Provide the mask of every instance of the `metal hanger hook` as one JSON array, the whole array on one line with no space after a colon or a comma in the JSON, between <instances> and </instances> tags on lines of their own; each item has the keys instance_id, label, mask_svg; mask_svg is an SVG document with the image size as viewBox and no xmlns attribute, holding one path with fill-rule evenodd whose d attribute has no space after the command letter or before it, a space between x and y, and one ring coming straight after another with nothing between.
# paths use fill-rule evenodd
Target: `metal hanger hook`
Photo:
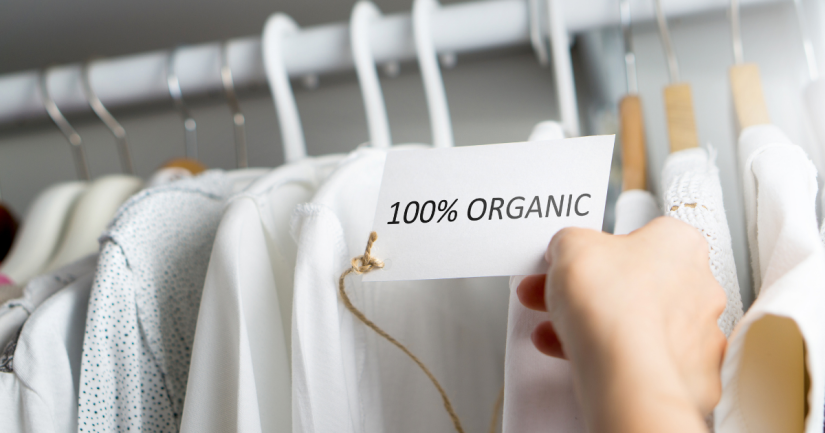
<instances>
[{"instance_id":1,"label":"metal hanger hook","mask_svg":"<svg viewBox=\"0 0 825 433\"><path fill-rule=\"evenodd\" d=\"M733 50L734 60L735 64L740 64L744 63L743 46L741 32L739 0L731 0L730 7L730 20L732 36Z\"/></svg>"},{"instance_id":2,"label":"metal hanger hook","mask_svg":"<svg viewBox=\"0 0 825 433\"><path fill-rule=\"evenodd\" d=\"M630 0L620 0L620 13L621 25L623 37L625 54L624 55L628 93L631 94L638 94L638 83L635 54L633 50L632 41L632 34L631 29L632 19L630 5Z\"/></svg>"},{"instance_id":3,"label":"metal hanger hook","mask_svg":"<svg viewBox=\"0 0 825 433\"><path fill-rule=\"evenodd\" d=\"M236 152L236 164L238 168L244 168L248 167L248 159L245 132L245 117L241 110L237 96L232 73L229 63L229 42L227 41L222 44L220 51L221 63L220 75L221 73L221 79L230 109L232 114Z\"/></svg>"},{"instance_id":4,"label":"metal hanger hook","mask_svg":"<svg viewBox=\"0 0 825 433\"><path fill-rule=\"evenodd\" d=\"M667 20L662 7L661 0L654 0L655 9L659 33L667 59L670 78L671 83L678 83L680 80L679 68L677 58L672 43L668 26Z\"/></svg>"},{"instance_id":5,"label":"metal hanger hook","mask_svg":"<svg viewBox=\"0 0 825 433\"><path fill-rule=\"evenodd\" d=\"M80 135L76 131L67 120L49 94L47 80L48 70L39 73L37 79L39 93L41 101L49 116L65 137L69 143L71 148L76 171L78 178L84 180L90 180L90 175Z\"/></svg>"},{"instance_id":6,"label":"metal hanger hook","mask_svg":"<svg viewBox=\"0 0 825 433\"><path fill-rule=\"evenodd\" d=\"M190 112L183 98L180 82L175 68L177 56L179 49L173 49L170 53L167 59L166 70L166 76L167 86L174 103L175 107L179 113L184 123L185 139L185 154L187 158L198 159L197 132L197 124Z\"/></svg>"},{"instance_id":7,"label":"metal hanger hook","mask_svg":"<svg viewBox=\"0 0 825 433\"><path fill-rule=\"evenodd\" d=\"M84 93L91 108L116 138L118 144L118 148L122 170L128 174L134 175L135 171L133 165L130 151L125 130L122 126L106 108L102 102L97 96L93 90L90 81L91 70L89 61L82 66L81 77Z\"/></svg>"},{"instance_id":8,"label":"metal hanger hook","mask_svg":"<svg viewBox=\"0 0 825 433\"><path fill-rule=\"evenodd\" d=\"M813 45L808 27L805 21L805 17L804 8L802 4L802 0L793 0L798 22L799 30L801 35L810 81L816 81L819 77L818 65L817 63Z\"/></svg>"}]
</instances>

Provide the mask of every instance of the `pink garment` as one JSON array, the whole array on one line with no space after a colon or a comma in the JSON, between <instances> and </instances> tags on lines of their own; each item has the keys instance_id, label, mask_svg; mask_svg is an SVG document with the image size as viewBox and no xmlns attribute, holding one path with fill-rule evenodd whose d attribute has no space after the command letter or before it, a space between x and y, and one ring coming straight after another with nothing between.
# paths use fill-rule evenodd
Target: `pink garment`
<instances>
[{"instance_id":1,"label":"pink garment","mask_svg":"<svg viewBox=\"0 0 825 433\"><path fill-rule=\"evenodd\" d=\"M7 285L13 285L14 283L12 279L5 274L1 273L0 274L0 286Z\"/></svg>"}]
</instances>

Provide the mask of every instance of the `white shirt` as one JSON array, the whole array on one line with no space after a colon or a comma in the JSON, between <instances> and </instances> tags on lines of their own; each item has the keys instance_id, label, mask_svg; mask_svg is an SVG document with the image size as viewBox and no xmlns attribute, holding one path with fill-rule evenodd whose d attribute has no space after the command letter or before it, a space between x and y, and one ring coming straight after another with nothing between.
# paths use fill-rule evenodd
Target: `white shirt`
<instances>
[{"instance_id":1,"label":"white shirt","mask_svg":"<svg viewBox=\"0 0 825 433\"><path fill-rule=\"evenodd\" d=\"M693 148L672 153L666 159L662 174L663 207L665 215L679 219L697 228L703 235L709 245L709 265L714 277L724 290L727 298L727 305L718 322L721 329L728 337L743 314L741 298L732 249L730 232L726 218L718 169L715 163L715 153L714 149Z\"/></svg>"},{"instance_id":2,"label":"white shirt","mask_svg":"<svg viewBox=\"0 0 825 433\"><path fill-rule=\"evenodd\" d=\"M353 257L362 255L371 229L386 153L376 149L360 149L349 156L320 189L311 203L298 206L294 215L293 228L299 246L295 274L292 340L293 403L293 431L311 433L452 431L453 427L436 390L424 374L405 354L362 324L343 305L338 296L338 279ZM362 283L360 276L354 275L346 279L347 291L354 304L370 319L404 344L426 364L441 382L467 431L486 431L502 384L507 305L506 278Z\"/></svg>"},{"instance_id":3,"label":"white shirt","mask_svg":"<svg viewBox=\"0 0 825 433\"><path fill-rule=\"evenodd\" d=\"M585 431L580 409L574 395L569 363L568 361L549 357L539 352L532 343L531 336L536 326L547 319L547 313L530 310L524 307L518 299L516 290L524 276L513 276L510 280L510 288L505 363L505 381L502 423L504 432L521 432L525 433L549 431L565 433ZM564 139L562 125L553 121L545 121L534 126L528 141Z\"/></svg>"},{"instance_id":4,"label":"white shirt","mask_svg":"<svg viewBox=\"0 0 825 433\"><path fill-rule=\"evenodd\" d=\"M662 214L656 199L650 192L642 190L628 190L622 192L617 200L615 207L616 220L613 233L617 235L624 235L641 228L649 222Z\"/></svg>"},{"instance_id":5,"label":"white shirt","mask_svg":"<svg viewBox=\"0 0 825 433\"><path fill-rule=\"evenodd\" d=\"M97 254L93 254L69 264L50 273L36 277L29 281L24 288L20 297L5 302L0 308L0 350L12 341L16 339L16 335L30 315L37 309L39 305L55 293L73 282L78 278L94 270L97 262Z\"/></svg>"},{"instance_id":6,"label":"white shirt","mask_svg":"<svg viewBox=\"0 0 825 433\"><path fill-rule=\"evenodd\" d=\"M181 428L181 432L287 432L291 430L291 378L289 354L293 277L297 248L289 233L290 217L296 205L309 201L322 181L340 160L340 155L308 159L273 170L231 200L225 211L215 239L204 286L194 343Z\"/></svg>"},{"instance_id":7,"label":"white shirt","mask_svg":"<svg viewBox=\"0 0 825 433\"><path fill-rule=\"evenodd\" d=\"M178 430L185 397L187 376L201 295L212 246L225 202L231 193L232 184L222 172L208 171L202 175L138 193L122 206L101 241L102 246L87 315L79 395L78 430L83 432L98 431L135 431L174 432Z\"/></svg>"},{"instance_id":8,"label":"white shirt","mask_svg":"<svg viewBox=\"0 0 825 433\"><path fill-rule=\"evenodd\" d=\"M87 307L94 271L93 265L87 272L46 300L28 319L23 327L13 353L13 371L0 373L0 425L4 432L49 433L73 432L77 430L77 409L82 345Z\"/></svg>"},{"instance_id":9,"label":"white shirt","mask_svg":"<svg viewBox=\"0 0 825 433\"><path fill-rule=\"evenodd\" d=\"M803 150L794 144L774 125L760 125L747 128L740 134L739 153L744 180L745 206L754 272L758 274L761 287L753 304L730 337L722 369L722 398L715 411L715 432L804 431L810 433L822 431L825 400L825 260L825 246L820 242L815 209L817 194L816 170Z\"/></svg>"}]
</instances>

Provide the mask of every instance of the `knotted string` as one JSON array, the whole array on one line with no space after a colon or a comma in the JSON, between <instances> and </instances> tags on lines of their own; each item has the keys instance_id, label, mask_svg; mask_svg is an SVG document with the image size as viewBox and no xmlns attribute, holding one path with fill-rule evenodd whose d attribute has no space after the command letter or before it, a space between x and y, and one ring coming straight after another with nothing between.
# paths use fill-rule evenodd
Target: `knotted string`
<instances>
[{"instance_id":1,"label":"knotted string","mask_svg":"<svg viewBox=\"0 0 825 433\"><path fill-rule=\"evenodd\" d=\"M445 391L439 382L425 364L405 346L370 320L358 309L353 305L345 289L345 278L352 273L359 274L365 274L384 267L384 262L377 258L372 256L371 251L374 243L377 239L377 233L373 231L370 234L364 254L351 259L351 267L342 273L339 279L339 292L345 307L363 323L385 339L397 347L412 359L427 376L441 395L444 406L453 423L457 433L465 433L462 425ZM504 388L502 387L494 407L489 432L494 433L498 422L498 413L501 407L504 395Z\"/></svg>"},{"instance_id":2,"label":"knotted string","mask_svg":"<svg viewBox=\"0 0 825 433\"><path fill-rule=\"evenodd\" d=\"M382 337L397 347L412 359L427 376L436 388L441 396L445 408L453 422L455 428L458 433L465 433L459 419L446 393L439 382L423 362L406 347L370 320L358 309L353 305L345 290L345 279L350 273L361 274L365 274L384 267L384 263L371 255L371 250L373 245L377 238L377 233L373 231L370 235L364 255L353 258L351 262L351 267L342 273L339 279L339 292L346 308L362 322Z\"/></svg>"}]
</instances>

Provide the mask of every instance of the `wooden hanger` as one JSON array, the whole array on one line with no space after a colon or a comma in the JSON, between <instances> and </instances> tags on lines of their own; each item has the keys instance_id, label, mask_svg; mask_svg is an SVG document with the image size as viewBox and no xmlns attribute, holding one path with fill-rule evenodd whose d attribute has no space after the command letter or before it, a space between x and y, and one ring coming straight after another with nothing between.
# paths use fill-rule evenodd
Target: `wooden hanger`
<instances>
[{"instance_id":1,"label":"wooden hanger","mask_svg":"<svg viewBox=\"0 0 825 433\"><path fill-rule=\"evenodd\" d=\"M629 0L620 0L620 9L625 48L625 61L627 80L628 94L623 97L619 104L620 128L620 136L622 149L623 191L636 189L645 190L647 185L645 133L641 101L638 95L638 85L636 71L635 55L632 49L630 4Z\"/></svg>"},{"instance_id":2,"label":"wooden hanger","mask_svg":"<svg viewBox=\"0 0 825 433\"><path fill-rule=\"evenodd\" d=\"M758 66L754 63L744 63L743 49L742 44L738 0L731 0L731 8L730 13L734 58L735 64L729 70L729 74L732 90L735 109L740 129L744 129L750 126L771 123L764 98L759 70Z\"/></svg>"},{"instance_id":3,"label":"wooden hanger","mask_svg":"<svg viewBox=\"0 0 825 433\"><path fill-rule=\"evenodd\" d=\"M694 114L692 95L690 84L685 82L680 82L678 63L671 41L667 23L661 4L661 0L654 1L660 36L667 56L670 79L671 84L665 87L664 92L665 105L671 153L687 149L699 147L698 138Z\"/></svg>"}]
</instances>

